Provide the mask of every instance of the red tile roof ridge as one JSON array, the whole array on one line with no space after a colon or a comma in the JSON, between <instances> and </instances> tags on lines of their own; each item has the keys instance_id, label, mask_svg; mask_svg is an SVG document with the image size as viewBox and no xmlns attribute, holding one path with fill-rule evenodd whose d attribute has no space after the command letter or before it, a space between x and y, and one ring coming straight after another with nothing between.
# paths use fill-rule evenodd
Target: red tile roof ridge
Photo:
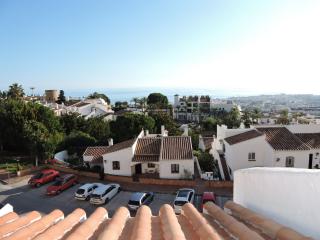
<instances>
[{"instance_id":1,"label":"red tile roof ridge","mask_svg":"<svg viewBox=\"0 0 320 240\"><path fill-rule=\"evenodd\" d=\"M31 239L35 237L40 234L53 225L64 218L64 215L62 211L56 209L56 210L52 211L50 214L46 215L39 220L34 222L28 226L20 229L8 237L4 238L6 240L22 240Z\"/></svg>"},{"instance_id":2,"label":"red tile roof ridge","mask_svg":"<svg viewBox=\"0 0 320 240\"><path fill-rule=\"evenodd\" d=\"M222 239L220 235L218 233L207 221L198 211L191 203L188 203L182 206L182 213L192 225L194 231L196 232L200 239L205 239L220 240Z\"/></svg>"},{"instance_id":3,"label":"red tile roof ridge","mask_svg":"<svg viewBox=\"0 0 320 240\"><path fill-rule=\"evenodd\" d=\"M284 226L255 212L240 205L232 201L227 201L224 208L234 216L245 222L250 225L258 229L269 237L273 239L290 240L301 240L312 239L307 237L306 237L290 228Z\"/></svg>"},{"instance_id":4,"label":"red tile roof ridge","mask_svg":"<svg viewBox=\"0 0 320 240\"><path fill-rule=\"evenodd\" d=\"M62 238L67 232L71 231L73 227L86 219L86 214L84 210L79 208L75 210L64 219L41 234L36 237L35 240L57 240Z\"/></svg>"},{"instance_id":5,"label":"red tile roof ridge","mask_svg":"<svg viewBox=\"0 0 320 240\"><path fill-rule=\"evenodd\" d=\"M263 238L257 233L248 228L247 226L242 223L238 221L233 217L229 215L220 208L211 202L207 202L204 206L205 210L207 211L209 215L213 217L220 226L233 237L237 239L249 239L262 240L265 238Z\"/></svg>"},{"instance_id":6,"label":"red tile roof ridge","mask_svg":"<svg viewBox=\"0 0 320 240\"><path fill-rule=\"evenodd\" d=\"M99 227L108 217L108 213L106 209L102 207L100 207L95 210L91 216L80 225L71 235L65 239L70 240L86 240L93 236L95 232Z\"/></svg>"},{"instance_id":7,"label":"red tile roof ridge","mask_svg":"<svg viewBox=\"0 0 320 240\"><path fill-rule=\"evenodd\" d=\"M11 222L4 224L0 226L0 238L2 238L10 235L14 232L31 224L36 221L37 221L42 218L41 217L40 213L36 211L32 211L17 219Z\"/></svg>"},{"instance_id":8,"label":"red tile roof ridge","mask_svg":"<svg viewBox=\"0 0 320 240\"><path fill-rule=\"evenodd\" d=\"M117 240L120 236L121 235L124 228L127 220L130 216L130 214L127 208L123 207L120 207L115 213L114 215L108 224L108 225L100 234L98 238L98 240Z\"/></svg>"},{"instance_id":9,"label":"red tile roof ridge","mask_svg":"<svg viewBox=\"0 0 320 240\"><path fill-rule=\"evenodd\" d=\"M186 239L176 216L171 206L167 204L166 204L161 207L159 212L162 231L162 232L164 240L184 240Z\"/></svg>"},{"instance_id":10,"label":"red tile roof ridge","mask_svg":"<svg viewBox=\"0 0 320 240\"><path fill-rule=\"evenodd\" d=\"M133 229L131 237L132 240L150 240L152 235L151 232L152 231L151 226L151 219L152 215L151 211L149 207L145 205L142 205L138 210L135 218L134 223Z\"/></svg>"}]
</instances>

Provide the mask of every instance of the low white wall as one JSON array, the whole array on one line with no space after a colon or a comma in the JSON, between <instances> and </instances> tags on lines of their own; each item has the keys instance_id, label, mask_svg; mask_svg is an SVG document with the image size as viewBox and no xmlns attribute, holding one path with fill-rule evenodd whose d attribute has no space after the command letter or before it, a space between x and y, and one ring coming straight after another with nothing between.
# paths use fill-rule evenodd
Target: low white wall
<instances>
[{"instance_id":1,"label":"low white wall","mask_svg":"<svg viewBox=\"0 0 320 240\"><path fill-rule=\"evenodd\" d=\"M64 162L65 160L69 158L68 151L66 150L59 152L54 155L54 158L57 160Z\"/></svg>"},{"instance_id":2,"label":"low white wall","mask_svg":"<svg viewBox=\"0 0 320 240\"><path fill-rule=\"evenodd\" d=\"M104 172L107 174L125 176L132 176L131 165L131 160L133 155L132 152L132 147L124 149L114 152L103 155ZM113 170L112 163L114 161L119 161L120 163L120 169L118 170Z\"/></svg>"},{"instance_id":3,"label":"low white wall","mask_svg":"<svg viewBox=\"0 0 320 240\"><path fill-rule=\"evenodd\" d=\"M320 210L319 206L320 194L320 171L316 170L285 168L252 168L239 170L234 173L234 200L235 202L266 216L281 224L288 226L306 235L320 240L320 229L319 225L320 219Z\"/></svg>"}]
</instances>

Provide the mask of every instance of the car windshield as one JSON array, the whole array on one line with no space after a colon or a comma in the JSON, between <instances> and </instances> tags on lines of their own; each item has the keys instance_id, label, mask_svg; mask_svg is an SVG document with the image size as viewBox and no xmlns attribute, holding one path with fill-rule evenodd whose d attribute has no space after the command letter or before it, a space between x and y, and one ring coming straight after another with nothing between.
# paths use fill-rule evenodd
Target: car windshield
<instances>
[{"instance_id":1,"label":"car windshield","mask_svg":"<svg viewBox=\"0 0 320 240\"><path fill-rule=\"evenodd\" d=\"M140 202L139 201L129 200L128 204L131 205L139 206L140 204Z\"/></svg>"},{"instance_id":2,"label":"car windshield","mask_svg":"<svg viewBox=\"0 0 320 240\"><path fill-rule=\"evenodd\" d=\"M183 190L178 192L178 197L186 198L188 195L190 191L187 190Z\"/></svg>"},{"instance_id":3,"label":"car windshield","mask_svg":"<svg viewBox=\"0 0 320 240\"><path fill-rule=\"evenodd\" d=\"M76 193L79 194L84 194L85 192L85 190L83 189L78 189Z\"/></svg>"},{"instance_id":4,"label":"car windshield","mask_svg":"<svg viewBox=\"0 0 320 240\"><path fill-rule=\"evenodd\" d=\"M63 182L62 180L58 180L52 185L55 186L60 186L64 183Z\"/></svg>"},{"instance_id":5,"label":"car windshield","mask_svg":"<svg viewBox=\"0 0 320 240\"><path fill-rule=\"evenodd\" d=\"M176 201L175 200L174 205L178 206L182 206L188 202L186 201Z\"/></svg>"},{"instance_id":6,"label":"car windshield","mask_svg":"<svg viewBox=\"0 0 320 240\"><path fill-rule=\"evenodd\" d=\"M102 197L98 194L92 194L91 197L94 198L99 198Z\"/></svg>"},{"instance_id":7,"label":"car windshield","mask_svg":"<svg viewBox=\"0 0 320 240\"><path fill-rule=\"evenodd\" d=\"M43 177L43 173L39 173L35 175L31 178L35 179L39 179Z\"/></svg>"}]
</instances>

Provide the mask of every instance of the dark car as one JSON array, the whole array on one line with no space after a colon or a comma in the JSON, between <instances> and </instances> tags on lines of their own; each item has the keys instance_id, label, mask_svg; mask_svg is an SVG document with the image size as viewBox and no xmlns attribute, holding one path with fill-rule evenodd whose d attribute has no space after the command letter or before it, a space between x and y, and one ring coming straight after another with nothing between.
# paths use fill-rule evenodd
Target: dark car
<instances>
[{"instance_id":1,"label":"dark car","mask_svg":"<svg viewBox=\"0 0 320 240\"><path fill-rule=\"evenodd\" d=\"M55 170L51 169L45 169L47 170L42 170L41 172L37 174L32 177L31 178L28 182L29 185L32 186L39 187L42 185L55 180L59 175L59 172Z\"/></svg>"},{"instance_id":2,"label":"dark car","mask_svg":"<svg viewBox=\"0 0 320 240\"><path fill-rule=\"evenodd\" d=\"M153 201L154 197L154 193L152 192L136 192L138 193L133 193L128 203L128 208L131 210L137 210L140 206L144 205L148 205L149 204Z\"/></svg>"},{"instance_id":3,"label":"dark car","mask_svg":"<svg viewBox=\"0 0 320 240\"><path fill-rule=\"evenodd\" d=\"M56 180L56 182L52 185L47 188L47 195L56 195L60 193L64 190L69 188L77 184L78 183L78 179L76 175L72 174L68 174Z\"/></svg>"}]
</instances>

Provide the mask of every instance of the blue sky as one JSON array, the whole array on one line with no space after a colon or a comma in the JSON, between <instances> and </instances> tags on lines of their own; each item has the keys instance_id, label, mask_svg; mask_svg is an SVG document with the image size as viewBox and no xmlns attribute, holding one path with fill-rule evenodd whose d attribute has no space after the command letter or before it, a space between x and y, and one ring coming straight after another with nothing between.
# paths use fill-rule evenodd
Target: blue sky
<instances>
[{"instance_id":1,"label":"blue sky","mask_svg":"<svg viewBox=\"0 0 320 240\"><path fill-rule=\"evenodd\" d=\"M249 91L253 93L274 92L301 93L320 93L319 83L320 79L319 67L320 59L320 2L308 0L229 1L205 0L114 1L54 0L50 1L0 0L0 89L5 89L14 82L19 82L26 88L33 86L40 90L48 88L74 90L120 88L195 88Z\"/></svg>"}]
</instances>

